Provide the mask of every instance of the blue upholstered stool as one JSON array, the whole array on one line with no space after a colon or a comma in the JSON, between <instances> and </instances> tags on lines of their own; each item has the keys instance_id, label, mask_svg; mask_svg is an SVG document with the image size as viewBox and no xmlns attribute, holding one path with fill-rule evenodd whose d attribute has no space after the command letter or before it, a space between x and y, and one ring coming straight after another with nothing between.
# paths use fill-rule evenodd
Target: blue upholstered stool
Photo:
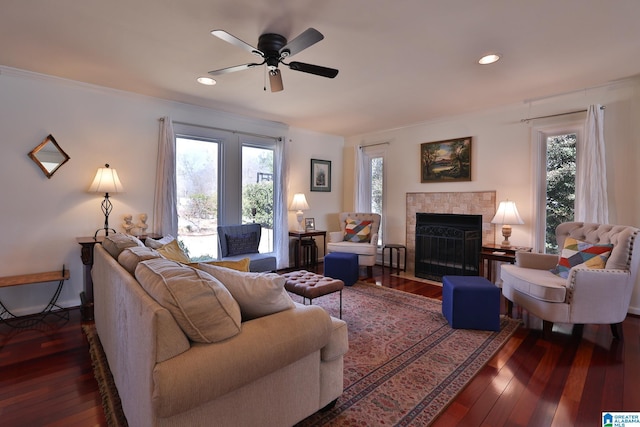
<instances>
[{"instance_id":1,"label":"blue upholstered stool","mask_svg":"<svg viewBox=\"0 0 640 427\"><path fill-rule=\"evenodd\" d=\"M442 313L453 329L472 329L500 331L500 289L484 277L476 276L443 276L442 303Z\"/></svg>"},{"instance_id":2,"label":"blue upholstered stool","mask_svg":"<svg viewBox=\"0 0 640 427\"><path fill-rule=\"evenodd\" d=\"M342 280L347 287L355 284L359 277L359 272L358 255L353 253L331 252L324 257L324 276Z\"/></svg>"}]
</instances>

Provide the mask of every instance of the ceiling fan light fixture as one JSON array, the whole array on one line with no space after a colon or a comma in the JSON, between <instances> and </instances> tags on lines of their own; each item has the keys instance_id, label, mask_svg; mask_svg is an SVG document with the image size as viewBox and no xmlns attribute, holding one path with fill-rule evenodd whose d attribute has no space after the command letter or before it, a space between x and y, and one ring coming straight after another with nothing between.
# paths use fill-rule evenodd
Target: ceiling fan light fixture
<instances>
[{"instance_id":1,"label":"ceiling fan light fixture","mask_svg":"<svg viewBox=\"0 0 640 427\"><path fill-rule=\"evenodd\" d=\"M493 53L482 56L477 62L481 65L486 65L494 63L501 59L501 55L498 53Z\"/></svg>"},{"instance_id":2,"label":"ceiling fan light fixture","mask_svg":"<svg viewBox=\"0 0 640 427\"><path fill-rule=\"evenodd\" d=\"M228 43L261 57L263 61L259 63L249 63L210 71L209 75L216 76L260 66L265 64L265 77L268 75L272 92L278 92L283 90L282 76L278 66L282 64L292 70L333 79L339 73L337 69L299 62L286 63L283 59L291 57L324 39L323 35L314 28L309 28L289 42L283 35L272 33L266 33L259 36L257 48L223 30L214 30L210 33Z\"/></svg>"},{"instance_id":3,"label":"ceiling fan light fixture","mask_svg":"<svg viewBox=\"0 0 640 427\"><path fill-rule=\"evenodd\" d=\"M212 86L216 84L217 83L216 80L213 79L209 77L199 77L198 79L197 77L197 82L204 85Z\"/></svg>"}]
</instances>

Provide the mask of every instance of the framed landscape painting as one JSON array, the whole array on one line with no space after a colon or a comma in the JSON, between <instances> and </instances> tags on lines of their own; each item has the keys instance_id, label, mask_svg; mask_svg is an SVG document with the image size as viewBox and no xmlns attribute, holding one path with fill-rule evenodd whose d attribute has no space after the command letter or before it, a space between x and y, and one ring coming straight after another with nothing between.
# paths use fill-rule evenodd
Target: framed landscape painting
<instances>
[{"instance_id":1,"label":"framed landscape painting","mask_svg":"<svg viewBox=\"0 0 640 427\"><path fill-rule=\"evenodd\" d=\"M315 159L311 159L311 176L310 191L331 192L331 161L321 160Z\"/></svg>"},{"instance_id":2,"label":"framed landscape painting","mask_svg":"<svg viewBox=\"0 0 640 427\"><path fill-rule=\"evenodd\" d=\"M420 170L422 183L437 182L471 181L471 147L472 137L466 137L455 139L425 143L421 143L420 154Z\"/></svg>"}]
</instances>

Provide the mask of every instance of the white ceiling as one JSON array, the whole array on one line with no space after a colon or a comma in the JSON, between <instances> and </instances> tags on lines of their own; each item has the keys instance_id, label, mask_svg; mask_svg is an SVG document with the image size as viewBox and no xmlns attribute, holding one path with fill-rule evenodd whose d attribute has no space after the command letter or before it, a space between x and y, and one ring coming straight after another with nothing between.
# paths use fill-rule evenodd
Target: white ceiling
<instances>
[{"instance_id":1,"label":"white ceiling","mask_svg":"<svg viewBox=\"0 0 640 427\"><path fill-rule=\"evenodd\" d=\"M0 65L16 68L285 123L296 127L345 136L408 125L439 117L463 113L583 89L640 74L640 0L232 0L3 0L0 9ZM341 70L335 80L295 71L281 66L285 91L277 93L263 90L265 75L263 66L217 77L218 84L210 87L198 84L195 79L211 70L252 62L258 58L209 34L212 29L223 29L256 47L259 34L274 32L292 39L311 26L322 32L326 38L291 59ZM482 54L499 51L504 58L496 64L481 67L476 61Z\"/></svg>"}]
</instances>

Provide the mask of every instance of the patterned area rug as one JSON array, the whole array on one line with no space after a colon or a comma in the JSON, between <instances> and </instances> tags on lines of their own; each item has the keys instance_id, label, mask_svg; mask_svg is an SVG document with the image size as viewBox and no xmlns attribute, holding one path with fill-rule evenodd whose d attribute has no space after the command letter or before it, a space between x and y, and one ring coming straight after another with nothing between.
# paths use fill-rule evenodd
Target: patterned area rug
<instances>
[{"instance_id":1,"label":"patterned area rug","mask_svg":"<svg viewBox=\"0 0 640 427\"><path fill-rule=\"evenodd\" d=\"M501 332L452 329L442 315L440 301L360 282L343 290L343 318L349 325L349 351L345 357L344 392L332 410L315 414L298 424L299 427L316 426L410 426L424 426L430 424L491 358L516 330L521 322L505 317L501 319ZM339 314L339 294L335 293L314 300L314 304L324 307L336 318ZM297 301L302 301L298 296L292 296Z\"/></svg>"},{"instance_id":2,"label":"patterned area rug","mask_svg":"<svg viewBox=\"0 0 640 427\"><path fill-rule=\"evenodd\" d=\"M502 319L500 332L451 329L442 315L440 301L360 282L343 290L343 318L349 325L349 352L345 355L344 392L332 410L314 414L300 423L297 427L318 426L424 426L430 424L490 359L515 331L520 323L507 317ZM99 384L108 425L112 427L127 426L118 395L94 326L84 325L83 329L89 341L95 376ZM323 306L332 316L339 317L339 293L334 293L314 300L314 305ZM291 295L295 301L302 302L299 296Z\"/></svg>"},{"instance_id":3,"label":"patterned area rug","mask_svg":"<svg viewBox=\"0 0 640 427\"><path fill-rule=\"evenodd\" d=\"M86 336L89 343L89 349L94 372L94 376L97 380L108 427L127 427L128 423L122 409L120 398L111 373L101 344L94 325L84 324L82 328Z\"/></svg>"}]
</instances>

